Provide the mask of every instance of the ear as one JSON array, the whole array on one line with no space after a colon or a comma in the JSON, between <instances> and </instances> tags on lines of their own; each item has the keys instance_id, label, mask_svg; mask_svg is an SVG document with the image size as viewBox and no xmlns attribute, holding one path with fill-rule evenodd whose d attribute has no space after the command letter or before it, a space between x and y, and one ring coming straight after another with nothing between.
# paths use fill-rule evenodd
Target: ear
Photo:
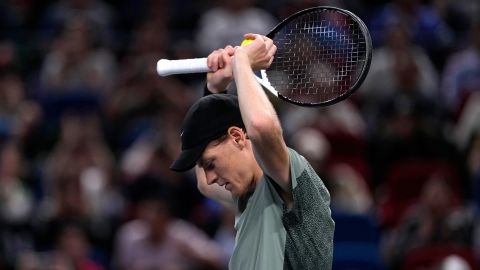
<instances>
[{"instance_id":1,"label":"ear","mask_svg":"<svg viewBox=\"0 0 480 270\"><path fill-rule=\"evenodd\" d=\"M235 145L241 148L243 148L247 139L245 132L240 128L235 126L233 126L228 129L227 133L232 140L234 141Z\"/></svg>"}]
</instances>

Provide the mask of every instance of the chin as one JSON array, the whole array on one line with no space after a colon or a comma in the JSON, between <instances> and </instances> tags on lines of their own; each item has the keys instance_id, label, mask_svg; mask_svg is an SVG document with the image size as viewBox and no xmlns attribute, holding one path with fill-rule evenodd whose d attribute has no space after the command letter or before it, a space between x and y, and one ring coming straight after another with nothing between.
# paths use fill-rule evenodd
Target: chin
<instances>
[{"instance_id":1,"label":"chin","mask_svg":"<svg viewBox=\"0 0 480 270\"><path fill-rule=\"evenodd\" d=\"M232 191L228 191L230 192L232 196L237 198L240 197L240 193L239 195L238 192L233 191L235 190L230 190Z\"/></svg>"},{"instance_id":2,"label":"chin","mask_svg":"<svg viewBox=\"0 0 480 270\"><path fill-rule=\"evenodd\" d=\"M250 189L246 188L246 189L239 191L235 192L231 192L232 196L238 197L247 196L251 195L254 191L256 189Z\"/></svg>"},{"instance_id":3,"label":"chin","mask_svg":"<svg viewBox=\"0 0 480 270\"><path fill-rule=\"evenodd\" d=\"M244 196L248 194L248 190L242 190L234 189L230 191L231 195L234 197L238 198Z\"/></svg>"}]
</instances>

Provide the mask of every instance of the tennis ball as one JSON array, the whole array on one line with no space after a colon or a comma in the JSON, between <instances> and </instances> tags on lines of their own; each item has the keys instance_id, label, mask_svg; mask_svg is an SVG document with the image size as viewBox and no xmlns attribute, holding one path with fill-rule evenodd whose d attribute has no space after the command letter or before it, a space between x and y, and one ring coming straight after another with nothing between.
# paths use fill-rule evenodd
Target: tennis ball
<instances>
[{"instance_id":1,"label":"tennis ball","mask_svg":"<svg viewBox=\"0 0 480 270\"><path fill-rule=\"evenodd\" d=\"M247 39L243 40L243 42L241 43L241 47L242 46L246 45L252 42L254 40L252 39Z\"/></svg>"}]
</instances>

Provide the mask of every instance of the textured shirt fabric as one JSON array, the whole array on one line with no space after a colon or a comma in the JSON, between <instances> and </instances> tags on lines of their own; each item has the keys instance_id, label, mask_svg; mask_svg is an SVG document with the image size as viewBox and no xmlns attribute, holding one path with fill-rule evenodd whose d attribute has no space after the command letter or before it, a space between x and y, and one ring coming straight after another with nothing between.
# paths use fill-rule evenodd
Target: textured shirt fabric
<instances>
[{"instance_id":1,"label":"textured shirt fabric","mask_svg":"<svg viewBox=\"0 0 480 270\"><path fill-rule=\"evenodd\" d=\"M322 181L305 158L292 149L289 149L291 178L292 182L293 205L291 209L287 209L276 190L272 180L264 176L257 186L245 209L237 218L235 225L237 231L235 248L229 264L229 269L234 270L240 269L244 270L257 269L262 270L277 269L331 269L333 252L333 245L334 223L331 217L330 204L330 196Z\"/></svg>"}]
</instances>

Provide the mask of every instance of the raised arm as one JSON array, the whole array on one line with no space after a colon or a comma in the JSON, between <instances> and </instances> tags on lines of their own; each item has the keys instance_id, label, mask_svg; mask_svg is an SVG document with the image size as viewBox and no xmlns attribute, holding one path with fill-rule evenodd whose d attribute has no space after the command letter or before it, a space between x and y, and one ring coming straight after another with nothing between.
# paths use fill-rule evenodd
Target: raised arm
<instances>
[{"instance_id":1,"label":"raised arm","mask_svg":"<svg viewBox=\"0 0 480 270\"><path fill-rule=\"evenodd\" d=\"M257 160L262 168L265 174L271 178L280 186L283 191L282 197L286 200L290 202L291 190L291 185L288 150L283 138L282 129L276 112L262 87L256 80L253 69L260 58L269 66L273 60L273 56L276 51L276 47L271 39L259 35L247 34L244 38L254 39L250 44L240 47L236 47L233 60L233 70L242 118L244 122L248 136L252 142Z\"/></svg>"},{"instance_id":2,"label":"raised arm","mask_svg":"<svg viewBox=\"0 0 480 270\"><path fill-rule=\"evenodd\" d=\"M231 63L232 63L232 57L235 49L230 45L223 48L218 49L209 54L207 61L209 68L211 68L212 72L207 73L207 90L211 93L220 93L225 92L227 88L233 80L233 75ZM197 182L197 189L205 196L218 202L223 206L228 208L235 209L235 204L231 193L219 185L208 185L204 169L196 165L195 167L195 171Z\"/></svg>"}]
</instances>

